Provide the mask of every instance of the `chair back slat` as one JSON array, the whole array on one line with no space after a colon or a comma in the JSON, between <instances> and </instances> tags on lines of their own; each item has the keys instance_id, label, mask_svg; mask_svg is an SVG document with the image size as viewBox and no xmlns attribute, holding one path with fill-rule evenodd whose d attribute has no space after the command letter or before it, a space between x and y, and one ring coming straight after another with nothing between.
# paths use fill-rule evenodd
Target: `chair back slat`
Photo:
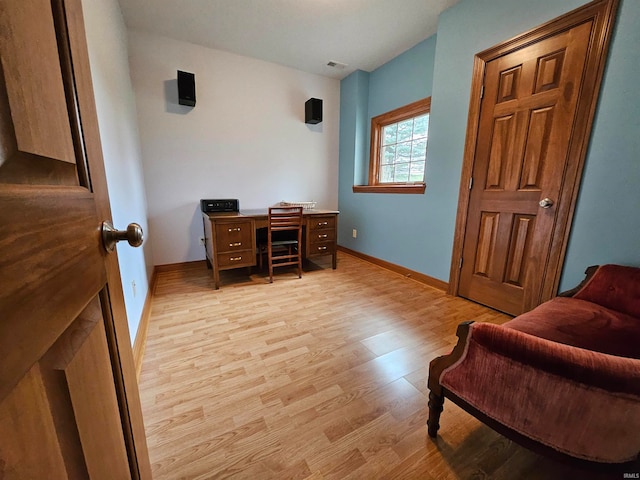
<instances>
[{"instance_id":1,"label":"chair back slat","mask_svg":"<svg viewBox=\"0 0 640 480\"><path fill-rule=\"evenodd\" d=\"M302 226L302 207L270 207L268 215L268 226L273 230L295 230Z\"/></svg>"}]
</instances>

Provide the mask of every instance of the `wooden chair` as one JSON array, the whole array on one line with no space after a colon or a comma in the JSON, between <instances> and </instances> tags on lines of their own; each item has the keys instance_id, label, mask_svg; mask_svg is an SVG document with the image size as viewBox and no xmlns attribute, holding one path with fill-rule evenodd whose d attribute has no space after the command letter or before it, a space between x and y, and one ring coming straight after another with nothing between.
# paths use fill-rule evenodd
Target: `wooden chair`
<instances>
[{"instance_id":1,"label":"wooden chair","mask_svg":"<svg viewBox=\"0 0 640 480\"><path fill-rule=\"evenodd\" d=\"M301 278L302 272L302 229L303 217L302 215L303 207L269 207L268 220L267 239L266 246L269 270L269 282L273 283L273 271L274 267L297 265L298 271L298 277Z\"/></svg>"}]
</instances>

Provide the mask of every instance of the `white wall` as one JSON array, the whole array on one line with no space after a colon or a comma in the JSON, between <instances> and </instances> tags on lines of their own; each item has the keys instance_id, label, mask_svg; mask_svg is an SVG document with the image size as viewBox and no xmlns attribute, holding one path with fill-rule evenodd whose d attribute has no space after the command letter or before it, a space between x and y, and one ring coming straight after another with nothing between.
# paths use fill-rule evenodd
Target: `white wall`
<instances>
[{"instance_id":1,"label":"white wall","mask_svg":"<svg viewBox=\"0 0 640 480\"><path fill-rule=\"evenodd\" d=\"M203 198L239 198L241 208L264 208L279 201L317 201L320 208L338 208L339 81L236 55L130 29L129 34L130 69L137 107L148 203L150 235L153 239L154 265L176 263L204 259L204 248L198 244L203 230L198 201ZM197 105L193 108L178 105L176 74L177 69L195 73ZM316 125L304 124L304 102L311 97L323 99L323 122Z\"/></svg>"},{"instance_id":2,"label":"white wall","mask_svg":"<svg viewBox=\"0 0 640 480\"><path fill-rule=\"evenodd\" d=\"M114 226L123 230L129 222L137 222L148 233L147 210L134 97L130 78L127 48L127 32L117 0L82 0L93 84L113 220ZM148 289L153 266L149 239L137 250L120 241L117 250L132 343L135 338Z\"/></svg>"}]
</instances>

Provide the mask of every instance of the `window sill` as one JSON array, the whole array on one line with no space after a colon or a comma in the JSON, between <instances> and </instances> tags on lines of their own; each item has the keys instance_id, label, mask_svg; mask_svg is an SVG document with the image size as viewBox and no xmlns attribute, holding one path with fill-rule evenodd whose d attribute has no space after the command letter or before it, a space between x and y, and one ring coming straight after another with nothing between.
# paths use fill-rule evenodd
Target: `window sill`
<instances>
[{"instance_id":1,"label":"window sill","mask_svg":"<svg viewBox=\"0 0 640 480\"><path fill-rule=\"evenodd\" d=\"M353 193L381 193L404 194L424 194L427 185L423 183L421 184L409 184L387 185L353 185Z\"/></svg>"}]
</instances>

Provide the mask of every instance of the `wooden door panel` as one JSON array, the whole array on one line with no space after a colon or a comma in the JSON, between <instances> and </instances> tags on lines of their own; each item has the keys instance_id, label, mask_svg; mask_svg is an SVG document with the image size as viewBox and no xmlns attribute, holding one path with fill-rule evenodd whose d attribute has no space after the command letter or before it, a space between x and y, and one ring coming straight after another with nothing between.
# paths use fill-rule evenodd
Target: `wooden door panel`
<instances>
[{"instance_id":1,"label":"wooden door panel","mask_svg":"<svg viewBox=\"0 0 640 480\"><path fill-rule=\"evenodd\" d=\"M548 90L560 88L561 82L560 82L566 50L567 49L563 48L561 50L542 56L537 59L537 64L536 68L537 72L533 92L535 94Z\"/></svg>"},{"instance_id":2,"label":"wooden door panel","mask_svg":"<svg viewBox=\"0 0 640 480\"><path fill-rule=\"evenodd\" d=\"M535 190L540 191L542 188L543 171L546 163L546 158L549 146L549 141L553 120L554 106L543 106L545 107L529 110L527 132L522 161L522 166L520 178L518 184L518 190Z\"/></svg>"},{"instance_id":3,"label":"wooden door panel","mask_svg":"<svg viewBox=\"0 0 640 480\"><path fill-rule=\"evenodd\" d=\"M66 478L67 474L59 442L55 432L55 428L41 374L39 365L35 364L6 398L0 401L0 471L3 479L11 480L18 479Z\"/></svg>"},{"instance_id":4,"label":"wooden door panel","mask_svg":"<svg viewBox=\"0 0 640 480\"><path fill-rule=\"evenodd\" d=\"M79 184L75 163L26 152L19 149L11 111L3 64L5 62L0 62L0 183L13 184L56 185L75 186ZM27 108L25 94L14 87L12 93L15 115L19 117L29 115L22 112ZM46 79L46 72L41 72L39 76L44 75ZM0 58L4 59L4 54L0 53ZM70 122L66 117L66 123ZM15 56L11 48L11 53Z\"/></svg>"},{"instance_id":5,"label":"wooden door panel","mask_svg":"<svg viewBox=\"0 0 640 480\"><path fill-rule=\"evenodd\" d=\"M498 82L498 93L495 105L517 99L520 82L520 77L522 70L522 65L519 65L500 72Z\"/></svg>"},{"instance_id":6,"label":"wooden door panel","mask_svg":"<svg viewBox=\"0 0 640 480\"><path fill-rule=\"evenodd\" d=\"M494 263L494 257L496 249L496 241L498 233L498 227L500 219L500 213L496 212L482 212L481 216L479 232L477 243L476 261L474 271L474 275L489 277L491 267Z\"/></svg>"},{"instance_id":7,"label":"wooden door panel","mask_svg":"<svg viewBox=\"0 0 640 480\"><path fill-rule=\"evenodd\" d=\"M509 160L513 154L512 150L513 146L512 140L515 134L516 122L515 115L509 114L494 119L492 136L490 142L490 150L487 168L485 190L504 190L506 186L507 176L506 168L509 164Z\"/></svg>"},{"instance_id":8,"label":"wooden door panel","mask_svg":"<svg viewBox=\"0 0 640 480\"><path fill-rule=\"evenodd\" d=\"M526 261L531 256L531 244L535 227L535 215L523 215L519 214L513 216L511 237L505 274L503 281L517 287L523 287Z\"/></svg>"},{"instance_id":9,"label":"wooden door panel","mask_svg":"<svg viewBox=\"0 0 640 480\"><path fill-rule=\"evenodd\" d=\"M20 46L20 48L4 48L1 53L3 68L18 149L23 152L34 154L66 162L75 163L75 158L58 51L51 4L51 0L30 0L21 3L19 8L9 8L4 1L0 15L0 29L12 42L3 42L7 47L11 44ZM42 12L50 13L44 16Z\"/></svg>"},{"instance_id":10,"label":"wooden door panel","mask_svg":"<svg viewBox=\"0 0 640 480\"><path fill-rule=\"evenodd\" d=\"M105 330L102 319L102 314L97 296L86 311L81 322L75 322L73 334L73 343L67 342L66 356L73 356L63 370L65 379L68 387L71 403L90 479L100 479L127 478L130 474L123 433L121 425L117 399L114 388L114 379L110 364L103 360L109 356ZM79 342L78 337L86 336L83 342Z\"/></svg>"}]
</instances>

